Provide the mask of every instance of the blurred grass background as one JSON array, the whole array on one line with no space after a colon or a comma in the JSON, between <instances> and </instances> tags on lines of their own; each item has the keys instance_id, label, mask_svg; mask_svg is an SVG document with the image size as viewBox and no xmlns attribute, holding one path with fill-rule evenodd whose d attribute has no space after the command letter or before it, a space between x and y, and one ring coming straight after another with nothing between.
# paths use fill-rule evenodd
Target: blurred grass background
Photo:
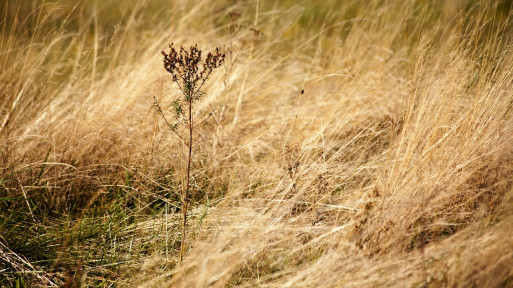
<instances>
[{"instance_id":1,"label":"blurred grass background","mask_svg":"<svg viewBox=\"0 0 513 288\"><path fill-rule=\"evenodd\" d=\"M161 286L192 287L219 286L410 286L414 287L473 286L509 287L513 278L511 247L511 142L512 138L511 1L277 1L80 1L26 1L6 1L1 5L0 40L0 285L10 286L23 283L34 286ZM217 46L233 50L233 59L210 80L206 98L198 108L199 117L215 111L211 120L199 132L200 142L193 165L195 193L192 216L190 257L180 266L177 261L179 241L179 195L183 181L182 144L168 132L151 107L153 95L167 105L178 95L162 68L160 53L170 41L188 46L197 43L207 51ZM230 37L228 12L239 11L241 31ZM259 29L264 35L256 36L249 28Z\"/></svg>"}]
</instances>

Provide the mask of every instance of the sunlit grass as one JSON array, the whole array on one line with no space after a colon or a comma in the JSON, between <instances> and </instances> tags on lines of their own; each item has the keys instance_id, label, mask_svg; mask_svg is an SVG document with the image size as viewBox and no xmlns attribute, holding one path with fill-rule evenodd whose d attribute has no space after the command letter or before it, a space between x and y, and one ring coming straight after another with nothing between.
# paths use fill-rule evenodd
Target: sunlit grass
<instances>
[{"instance_id":1,"label":"sunlit grass","mask_svg":"<svg viewBox=\"0 0 513 288\"><path fill-rule=\"evenodd\" d=\"M426 1L133 1L8 2L1 7L0 51L0 286L27 283L37 286L82 285L96 286L197 287L219 286L338 287L408 286L417 287L461 286L508 287L513 279L512 228L512 85L511 14L509 2L447 1L442 3ZM169 44L232 48L225 65L210 80L205 98L195 107L197 117L213 116L199 128L192 166L192 209L187 234L191 240L183 263L179 264L180 237L180 196L184 183L183 143L172 135L153 107L153 96L166 109L180 94L162 67L161 51ZM229 12L240 12L240 31L231 34Z\"/></svg>"}]
</instances>

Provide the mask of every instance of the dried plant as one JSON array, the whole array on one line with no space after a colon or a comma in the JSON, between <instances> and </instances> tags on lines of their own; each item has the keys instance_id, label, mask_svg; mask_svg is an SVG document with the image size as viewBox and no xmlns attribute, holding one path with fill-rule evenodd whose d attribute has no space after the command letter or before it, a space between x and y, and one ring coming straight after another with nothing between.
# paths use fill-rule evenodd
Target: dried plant
<instances>
[{"instance_id":1,"label":"dried plant","mask_svg":"<svg viewBox=\"0 0 513 288\"><path fill-rule=\"evenodd\" d=\"M222 65L226 56L217 47L214 53L209 52L204 61L202 61L202 50L198 48L197 44L188 50L181 46L178 52L171 43L169 53L162 51L164 67L172 76L172 81L176 83L182 94L183 98L177 99L172 103L175 120L173 123L168 120L163 111L156 98L154 96L154 105L159 113L173 132L185 143L188 148L187 166L186 173L186 185L181 194L182 216L182 235L180 253L180 261L182 261L185 249L185 245L187 218L187 212L190 199L190 177L193 142L193 132L195 128L203 123L206 119L195 125L192 112L194 103L199 100L205 93L202 89L205 83L213 71ZM186 130L187 135L181 134L179 130L180 126Z\"/></svg>"}]
</instances>

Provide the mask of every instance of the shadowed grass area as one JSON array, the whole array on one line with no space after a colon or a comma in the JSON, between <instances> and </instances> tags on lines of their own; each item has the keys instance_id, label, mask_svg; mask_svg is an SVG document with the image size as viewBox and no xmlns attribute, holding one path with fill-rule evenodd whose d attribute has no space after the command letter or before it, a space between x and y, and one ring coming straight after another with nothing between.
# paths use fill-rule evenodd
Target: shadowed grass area
<instances>
[{"instance_id":1,"label":"shadowed grass area","mask_svg":"<svg viewBox=\"0 0 513 288\"><path fill-rule=\"evenodd\" d=\"M0 272L0 286L33 286L252 287L259 286L282 287L509 287L513 278L512 191L513 97L511 1L282 1L78 1L9 1L1 5L0 40ZM191 214L185 260L179 264L181 210L180 195L184 186L185 144L172 134L156 112L152 97L156 97L166 114L180 94L163 68L161 52L170 43L186 46L196 44L208 51L221 46L226 53L226 63L209 81L202 100L194 108L196 119L211 117L198 130L191 171ZM228 17L229 12L240 13L241 18Z\"/></svg>"}]
</instances>

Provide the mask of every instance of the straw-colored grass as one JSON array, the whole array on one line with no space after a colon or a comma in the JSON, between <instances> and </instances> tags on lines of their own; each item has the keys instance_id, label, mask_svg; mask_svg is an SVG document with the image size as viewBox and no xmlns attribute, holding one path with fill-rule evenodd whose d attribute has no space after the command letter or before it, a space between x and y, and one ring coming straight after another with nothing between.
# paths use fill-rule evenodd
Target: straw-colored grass
<instances>
[{"instance_id":1,"label":"straw-colored grass","mask_svg":"<svg viewBox=\"0 0 513 288\"><path fill-rule=\"evenodd\" d=\"M64 286L221 287L508 287L513 285L513 64L510 1L288 1L82 1L58 1L54 3L33 0L1 3L0 49L0 286L28 283L34 286ZM179 264L180 236L180 196L184 182L184 144L168 130L152 105L155 96L164 109L180 95L164 69L160 52L171 42L185 46L197 43L206 50L219 46L228 51L225 65L210 77L204 98L193 108L200 119L214 111L209 121L197 128L191 177L193 200L185 259ZM240 11L240 31L231 34L229 12Z\"/></svg>"}]
</instances>

